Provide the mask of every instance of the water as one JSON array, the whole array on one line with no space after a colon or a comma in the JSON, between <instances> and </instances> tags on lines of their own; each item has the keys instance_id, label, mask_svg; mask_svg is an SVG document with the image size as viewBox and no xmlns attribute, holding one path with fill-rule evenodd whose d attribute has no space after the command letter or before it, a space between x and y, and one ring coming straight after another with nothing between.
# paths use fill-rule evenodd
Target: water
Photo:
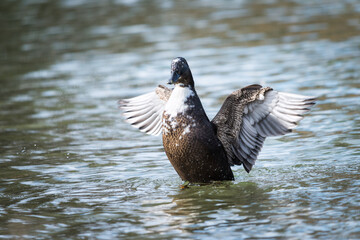
<instances>
[{"instance_id":1,"label":"water","mask_svg":"<svg viewBox=\"0 0 360 240\"><path fill-rule=\"evenodd\" d=\"M225 4L208 1L0 1L0 82L0 239L172 239L360 239L360 149L360 2L351 0L345 1L326 0L318 1L231 1ZM139 132L124 122L117 108L116 100L152 91L157 84L165 84L170 74L170 59L181 55L188 60L194 76L198 93L210 118L216 114L226 96L234 90L250 84L257 83L282 91L318 96L318 103L302 122L294 133L282 137L268 138L251 173L247 174L241 167L234 167L235 181L180 189L181 181L167 159L162 147L161 138L149 136Z\"/></svg>"}]
</instances>

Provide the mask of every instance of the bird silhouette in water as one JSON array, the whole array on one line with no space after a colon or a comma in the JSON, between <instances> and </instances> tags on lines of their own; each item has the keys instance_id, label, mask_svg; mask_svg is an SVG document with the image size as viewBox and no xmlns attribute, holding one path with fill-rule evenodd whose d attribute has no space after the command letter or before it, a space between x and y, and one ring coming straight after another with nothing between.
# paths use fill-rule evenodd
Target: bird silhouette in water
<instances>
[{"instance_id":1,"label":"bird silhouette in water","mask_svg":"<svg viewBox=\"0 0 360 240\"><path fill-rule=\"evenodd\" d=\"M152 92L132 98L120 100L119 103L127 122L141 131L151 135L157 135L162 134L163 144L167 157L182 180L194 183L204 183L213 181L234 180L233 172L230 167L234 165L242 165L247 172L251 171L264 142L266 137L284 135L291 131L315 103L315 98L306 96L276 91L269 87L265 87L255 84L236 90L228 96L216 116L210 121L206 114L196 91L192 74L187 62L182 56L172 60L171 67L171 77L168 83L174 85L173 89L160 85Z\"/></svg>"}]
</instances>

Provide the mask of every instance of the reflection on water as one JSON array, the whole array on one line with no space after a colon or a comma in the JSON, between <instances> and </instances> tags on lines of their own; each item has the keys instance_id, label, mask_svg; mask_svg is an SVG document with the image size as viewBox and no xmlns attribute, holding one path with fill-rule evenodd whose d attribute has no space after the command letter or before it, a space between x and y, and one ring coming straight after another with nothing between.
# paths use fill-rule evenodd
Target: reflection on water
<instances>
[{"instance_id":1,"label":"reflection on water","mask_svg":"<svg viewBox=\"0 0 360 240\"><path fill-rule=\"evenodd\" d=\"M163 238L212 239L216 238L239 239L355 239L360 238L359 169L360 117L360 4L356 1L233 1L226 4L210 1L35 1L0 1L0 82L0 238L35 238L39 239L90 238L112 239L117 238ZM254 83L270 86L278 90L318 96L319 102L294 133L283 137L267 139L254 170L249 175L240 167L234 168L236 181L179 189L181 182L164 154L160 138L145 135L128 126L122 119L116 105L117 99L133 96L150 91L158 84L164 84L168 80L170 60L178 56L186 57L192 69L199 94L210 117L215 115L225 97L235 89Z\"/></svg>"}]
</instances>

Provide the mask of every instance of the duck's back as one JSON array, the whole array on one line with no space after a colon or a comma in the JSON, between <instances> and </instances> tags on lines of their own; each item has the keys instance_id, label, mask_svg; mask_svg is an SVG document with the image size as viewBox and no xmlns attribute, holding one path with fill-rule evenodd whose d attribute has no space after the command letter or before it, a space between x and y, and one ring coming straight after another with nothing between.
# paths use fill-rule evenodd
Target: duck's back
<instances>
[{"instance_id":1,"label":"duck's back","mask_svg":"<svg viewBox=\"0 0 360 240\"><path fill-rule=\"evenodd\" d=\"M163 118L163 143L165 151L170 161L177 172L183 180L193 182L207 182L219 180L233 180L234 178L223 147L217 136L212 124L207 117L200 101L195 91L187 87L176 87L165 107Z\"/></svg>"}]
</instances>

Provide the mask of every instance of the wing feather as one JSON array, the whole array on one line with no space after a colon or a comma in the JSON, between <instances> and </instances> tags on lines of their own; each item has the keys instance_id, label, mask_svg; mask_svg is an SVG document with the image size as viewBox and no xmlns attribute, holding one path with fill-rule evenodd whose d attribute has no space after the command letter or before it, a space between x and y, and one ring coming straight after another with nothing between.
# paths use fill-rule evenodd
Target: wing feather
<instances>
[{"instance_id":1,"label":"wing feather","mask_svg":"<svg viewBox=\"0 0 360 240\"><path fill-rule=\"evenodd\" d=\"M119 103L120 108L123 110L123 114L127 121L133 126L137 128L141 131L153 135L159 135L162 130L162 117L165 105L171 94L171 90L161 85L160 85L152 92L135 97L127 99L120 100Z\"/></svg>"},{"instance_id":2,"label":"wing feather","mask_svg":"<svg viewBox=\"0 0 360 240\"><path fill-rule=\"evenodd\" d=\"M218 136L224 146L230 164L242 164L248 173L254 164L261 149L266 137L283 135L290 132L310 109L315 103L316 98L291 93L277 92L270 88L263 88L259 85L252 85L233 92L225 101L219 112L211 122L216 126Z\"/></svg>"}]
</instances>

